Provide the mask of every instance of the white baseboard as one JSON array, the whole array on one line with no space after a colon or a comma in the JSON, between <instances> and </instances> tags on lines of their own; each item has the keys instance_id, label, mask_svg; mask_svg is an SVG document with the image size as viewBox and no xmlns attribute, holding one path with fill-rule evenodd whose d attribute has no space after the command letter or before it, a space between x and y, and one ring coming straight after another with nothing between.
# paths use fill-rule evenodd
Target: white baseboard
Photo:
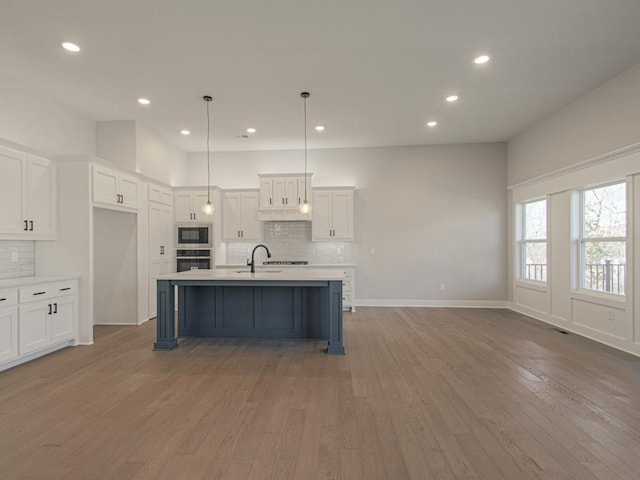
<instances>
[{"instance_id":1,"label":"white baseboard","mask_svg":"<svg viewBox=\"0 0 640 480\"><path fill-rule=\"evenodd\" d=\"M401 299L356 299L354 303L356 307L415 307L450 308L507 308L508 301L498 301L490 300L486 301L480 300L423 300Z\"/></svg>"},{"instance_id":2,"label":"white baseboard","mask_svg":"<svg viewBox=\"0 0 640 480\"><path fill-rule=\"evenodd\" d=\"M601 335L594 330L587 327L583 327L564 319L544 314L539 314L532 310L509 301L507 308L515 312L575 334L589 339L635 356L640 356L640 345L634 343L630 341L622 339L618 341L605 333Z\"/></svg>"},{"instance_id":3,"label":"white baseboard","mask_svg":"<svg viewBox=\"0 0 640 480\"><path fill-rule=\"evenodd\" d=\"M94 326L138 326L138 323L95 323Z\"/></svg>"}]
</instances>

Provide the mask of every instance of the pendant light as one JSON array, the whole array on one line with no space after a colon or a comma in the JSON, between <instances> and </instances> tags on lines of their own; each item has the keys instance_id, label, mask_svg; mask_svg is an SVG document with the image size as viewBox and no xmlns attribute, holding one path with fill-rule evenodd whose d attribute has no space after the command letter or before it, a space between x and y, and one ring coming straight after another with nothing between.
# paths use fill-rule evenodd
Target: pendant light
<instances>
[{"instance_id":1,"label":"pendant light","mask_svg":"<svg viewBox=\"0 0 640 480\"><path fill-rule=\"evenodd\" d=\"M311 205L307 197L307 130L307 100L311 94L308 92L301 92L300 96L303 98L304 104L304 183L305 187L304 196L304 201L299 204L299 212L303 214L309 214L311 211Z\"/></svg>"},{"instance_id":2,"label":"pendant light","mask_svg":"<svg viewBox=\"0 0 640 480\"><path fill-rule=\"evenodd\" d=\"M203 100L206 102L207 120L207 201L202 207L202 212L206 215L213 215L214 210L214 206L211 200L210 167L210 122L209 105L212 101L212 97L207 95L208 96L203 96Z\"/></svg>"}]
</instances>

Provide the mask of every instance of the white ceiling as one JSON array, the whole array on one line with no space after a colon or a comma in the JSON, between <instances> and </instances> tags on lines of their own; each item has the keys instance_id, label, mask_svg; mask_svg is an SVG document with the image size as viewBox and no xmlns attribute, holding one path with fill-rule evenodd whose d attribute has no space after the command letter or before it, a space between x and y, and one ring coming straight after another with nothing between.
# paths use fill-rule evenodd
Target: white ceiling
<instances>
[{"instance_id":1,"label":"white ceiling","mask_svg":"<svg viewBox=\"0 0 640 480\"><path fill-rule=\"evenodd\" d=\"M303 144L302 89L312 92L308 105L310 127L322 123L327 129L321 134L310 129L309 148L318 148L506 141L640 60L640 0L627 0L185 0L58 0L54 1L0 0L0 74L7 89L14 81L34 87L96 121L136 119L187 151L204 151L206 126L204 94L212 95L212 150L249 150L300 148ZM83 51L72 55L59 47L62 41L76 42ZM473 57L487 52L493 60L484 66L473 65ZM456 92L461 99L453 105L444 101L444 96ZM236 138L252 126L258 131L248 139ZM135 100L143 95L153 103L143 108ZM435 118L440 125L428 130L425 123ZM193 134L184 138L178 130L188 128Z\"/></svg>"}]
</instances>

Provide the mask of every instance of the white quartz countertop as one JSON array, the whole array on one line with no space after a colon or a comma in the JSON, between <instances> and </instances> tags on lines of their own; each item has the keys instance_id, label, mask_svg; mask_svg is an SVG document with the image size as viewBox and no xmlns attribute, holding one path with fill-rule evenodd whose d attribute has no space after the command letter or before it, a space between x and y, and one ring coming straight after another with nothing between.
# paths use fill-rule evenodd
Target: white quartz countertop
<instances>
[{"instance_id":1,"label":"white quartz countertop","mask_svg":"<svg viewBox=\"0 0 640 480\"><path fill-rule=\"evenodd\" d=\"M256 265L256 269L264 269L297 268L353 268L357 266L352 263L345 263L343 264L317 264L295 265L264 265L262 264ZM220 265L216 265L215 268L228 269L236 269L249 268L244 264L222 264Z\"/></svg>"},{"instance_id":2,"label":"white quartz countertop","mask_svg":"<svg viewBox=\"0 0 640 480\"><path fill-rule=\"evenodd\" d=\"M258 270L254 273L249 273L249 267L245 266L236 270L225 268L204 269L168 274L156 277L156 279L163 280L237 280L241 281L256 280L289 281L298 281L315 280L320 281L339 280L343 280L345 277L343 273L335 269L330 270L316 269L301 269L281 268L277 266Z\"/></svg>"},{"instance_id":3,"label":"white quartz countertop","mask_svg":"<svg viewBox=\"0 0 640 480\"><path fill-rule=\"evenodd\" d=\"M0 280L0 288L15 288L47 283L70 280L79 278L76 276L59 276L53 277L34 276L30 277L21 277L5 279Z\"/></svg>"}]
</instances>

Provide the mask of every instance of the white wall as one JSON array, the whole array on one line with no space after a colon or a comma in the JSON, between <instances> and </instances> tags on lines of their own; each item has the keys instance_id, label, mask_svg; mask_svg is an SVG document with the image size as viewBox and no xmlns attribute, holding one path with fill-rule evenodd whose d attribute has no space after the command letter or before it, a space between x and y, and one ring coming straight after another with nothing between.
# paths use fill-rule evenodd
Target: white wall
<instances>
[{"instance_id":1,"label":"white wall","mask_svg":"<svg viewBox=\"0 0 640 480\"><path fill-rule=\"evenodd\" d=\"M98 208L94 208L94 232L93 236L94 246L94 282L93 286L94 292L93 318L94 324L128 324L137 325L137 307L138 303L137 290L137 218L136 214Z\"/></svg>"},{"instance_id":2,"label":"white wall","mask_svg":"<svg viewBox=\"0 0 640 480\"><path fill-rule=\"evenodd\" d=\"M559 111L539 124L514 138L508 145L508 184L512 185L595 157L640 142L640 63Z\"/></svg>"},{"instance_id":3,"label":"white wall","mask_svg":"<svg viewBox=\"0 0 640 480\"><path fill-rule=\"evenodd\" d=\"M96 126L97 136L97 155L101 158L115 163L127 170L140 173L151 179L167 185L183 185L187 175L186 160L188 154L150 129L139 124L135 121L124 120L120 121L97 122Z\"/></svg>"},{"instance_id":4,"label":"white wall","mask_svg":"<svg viewBox=\"0 0 640 480\"><path fill-rule=\"evenodd\" d=\"M183 185L186 179L187 171L187 154L179 148L159 135L154 131L138 124L136 129L137 171L142 174L148 177L163 183L171 185Z\"/></svg>"},{"instance_id":5,"label":"white wall","mask_svg":"<svg viewBox=\"0 0 640 480\"><path fill-rule=\"evenodd\" d=\"M506 144L460 145L313 150L309 152L309 171L314 173L313 186L356 186L355 215L355 252L357 287L356 297L360 304L464 305L490 305L507 299L507 238ZM212 183L223 188L258 188L258 173L294 173L303 171L303 153L299 151L265 151L261 152L215 152L212 157ZM206 154L189 154L187 183L206 186ZM440 284L446 284L445 292L440 292Z\"/></svg>"},{"instance_id":6,"label":"white wall","mask_svg":"<svg viewBox=\"0 0 640 480\"><path fill-rule=\"evenodd\" d=\"M48 97L35 90L3 80L0 90L0 137L17 145L24 146L49 156L85 154L95 153L95 122Z\"/></svg>"},{"instance_id":7,"label":"white wall","mask_svg":"<svg viewBox=\"0 0 640 480\"><path fill-rule=\"evenodd\" d=\"M640 146L623 154L616 154L587 166L580 166L539 180L527 182L512 188L512 213L516 216L521 203L531 199L547 197L548 201L548 284L543 284L520 280L514 272L511 287L514 309L549 323L635 354L640 355L640 294L638 278L640 250ZM575 225L579 220L579 213L576 203L577 191L581 188L618 179L626 179L629 192L627 205L629 225L627 236L627 273L625 284L626 296L619 296L587 291L579 288L578 275L579 250ZM517 253L512 234L511 251Z\"/></svg>"},{"instance_id":8,"label":"white wall","mask_svg":"<svg viewBox=\"0 0 640 480\"><path fill-rule=\"evenodd\" d=\"M136 123L133 119L126 121L102 121L96 123L96 155L101 158L115 163L121 167L132 172L136 171Z\"/></svg>"}]
</instances>

